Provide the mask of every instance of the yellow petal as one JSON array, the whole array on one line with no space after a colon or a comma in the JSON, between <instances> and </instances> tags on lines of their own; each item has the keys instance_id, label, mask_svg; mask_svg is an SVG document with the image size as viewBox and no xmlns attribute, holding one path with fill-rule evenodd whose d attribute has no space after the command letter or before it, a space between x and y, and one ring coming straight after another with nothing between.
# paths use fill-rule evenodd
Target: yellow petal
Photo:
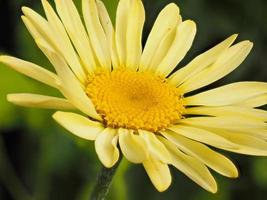
<instances>
[{"instance_id":1,"label":"yellow petal","mask_svg":"<svg viewBox=\"0 0 267 200\"><path fill-rule=\"evenodd\" d=\"M198 159L206 165L222 175L233 178L238 176L238 171L235 166L229 159L218 153L212 150L205 145L202 144L186 138L175 133L170 131L165 131L161 133L167 138L167 139L175 144L180 149L184 152Z\"/></svg>"},{"instance_id":2,"label":"yellow petal","mask_svg":"<svg viewBox=\"0 0 267 200\"><path fill-rule=\"evenodd\" d=\"M172 143L162 137L158 137L165 145L169 152L170 152L171 158L171 164L174 166L183 173L196 183L205 189L210 192L215 193L217 192L217 185L215 180L205 165L200 162L200 161L193 157L185 154L181 151Z\"/></svg>"},{"instance_id":3,"label":"yellow petal","mask_svg":"<svg viewBox=\"0 0 267 200\"><path fill-rule=\"evenodd\" d=\"M176 27L177 27L179 21L181 20L179 14L179 9L176 4L172 3L170 3L161 11L157 18L149 35L142 55L139 69L140 71L144 71L148 70L154 58L154 56L162 40L166 35L167 34Z\"/></svg>"},{"instance_id":4,"label":"yellow petal","mask_svg":"<svg viewBox=\"0 0 267 200\"><path fill-rule=\"evenodd\" d=\"M48 49L41 44L40 45L37 40L37 43L42 50L49 59L56 69L58 75L60 79L60 90L67 99L74 105L83 112L89 116L96 119L101 120L101 118L96 111L94 106L92 102L86 94L82 87L80 83L76 78L65 62L61 57L51 50Z\"/></svg>"},{"instance_id":5,"label":"yellow petal","mask_svg":"<svg viewBox=\"0 0 267 200\"><path fill-rule=\"evenodd\" d=\"M217 60L220 55L233 43L237 36L237 34L235 34L225 39L225 40L214 47L203 53L198 56L194 59L188 64L184 67L179 70L169 77L168 81L169 83L175 86L178 86L190 78L204 69Z\"/></svg>"},{"instance_id":6,"label":"yellow petal","mask_svg":"<svg viewBox=\"0 0 267 200\"><path fill-rule=\"evenodd\" d=\"M239 117L241 116L236 116L214 117L195 117L191 118L183 119L179 121L180 124L184 124L190 126L198 127L202 129L216 129L232 131L236 132L253 136L258 138L265 139L267 138L267 134L266 123L265 123L254 118L250 118L245 116Z\"/></svg>"},{"instance_id":7,"label":"yellow petal","mask_svg":"<svg viewBox=\"0 0 267 200\"><path fill-rule=\"evenodd\" d=\"M215 128L219 128L233 130L237 130L256 129L262 129L267 128L267 124L263 122L257 120L245 118L243 117L236 117L232 116L230 117L195 117L187 118L179 120L178 124L185 124L190 126L194 126Z\"/></svg>"},{"instance_id":8,"label":"yellow petal","mask_svg":"<svg viewBox=\"0 0 267 200\"><path fill-rule=\"evenodd\" d=\"M176 34L177 27L171 27L168 32L164 35L155 52L149 66L148 65L147 70L152 71L150 72L155 72L157 67L161 62L167 54L175 38ZM178 23L178 27L179 25L181 23Z\"/></svg>"},{"instance_id":9,"label":"yellow petal","mask_svg":"<svg viewBox=\"0 0 267 200\"><path fill-rule=\"evenodd\" d=\"M258 107L263 106L267 104L267 93L265 94L264 94L252 97L242 102L237 103L237 106L252 107Z\"/></svg>"},{"instance_id":10,"label":"yellow petal","mask_svg":"<svg viewBox=\"0 0 267 200\"><path fill-rule=\"evenodd\" d=\"M58 53L64 57L71 65L70 65L77 76L82 82L84 82L86 78L86 76L84 72L82 67L76 58L77 63L72 61L75 61L75 53L73 49L69 40L66 41L57 30L53 30L48 22L42 17L37 13L31 9L23 6L22 10L26 17L29 21L28 23L28 27L31 28L30 24L31 25L32 25L38 33L39 34L34 33L33 37L38 37L33 39L38 40L42 40L49 44L50 48L52 47L54 51ZM26 21L26 27L27 25L27 19Z\"/></svg>"},{"instance_id":11,"label":"yellow petal","mask_svg":"<svg viewBox=\"0 0 267 200\"><path fill-rule=\"evenodd\" d=\"M263 156L267 156L267 142L264 140L247 134L235 132L236 131L229 131L217 129L210 129L210 130L219 135L226 138L226 139L231 141L236 144L237 148L234 149L224 148L225 150L243 154L250 155Z\"/></svg>"},{"instance_id":12,"label":"yellow petal","mask_svg":"<svg viewBox=\"0 0 267 200\"><path fill-rule=\"evenodd\" d=\"M55 47L52 46L51 41L50 42L46 35L39 32L41 30L36 30L39 28L35 27L35 26L28 18L22 15L21 18L25 25L27 29L30 33L34 39L34 40L38 40L40 41L41 39L42 43L43 43L51 49L54 49L54 52L55 50L56 52Z\"/></svg>"},{"instance_id":13,"label":"yellow petal","mask_svg":"<svg viewBox=\"0 0 267 200\"><path fill-rule=\"evenodd\" d=\"M263 121L267 121L267 111L263 110L250 108L237 106L227 106L213 107L202 106L198 107L192 107L188 108L185 110L185 114L192 115L204 115L222 117L227 117L225 116L234 117L239 117L241 116L245 118L249 118L258 120Z\"/></svg>"},{"instance_id":14,"label":"yellow petal","mask_svg":"<svg viewBox=\"0 0 267 200\"><path fill-rule=\"evenodd\" d=\"M0 56L0 62L25 75L37 80L50 86L53 87L57 88L58 86L58 79L57 75L49 71L44 68L30 62L25 61L14 57L8 56Z\"/></svg>"},{"instance_id":15,"label":"yellow petal","mask_svg":"<svg viewBox=\"0 0 267 200\"><path fill-rule=\"evenodd\" d=\"M70 38L80 57L84 66L88 72L92 72L96 67L96 62L93 53L90 41L82 22L78 12L72 0L64 1L66 0L55 0L56 6L57 11L63 23Z\"/></svg>"},{"instance_id":16,"label":"yellow petal","mask_svg":"<svg viewBox=\"0 0 267 200\"><path fill-rule=\"evenodd\" d=\"M117 135L117 131L115 129L107 128L100 133L99 133L95 141L95 146L96 152L100 160L105 167L109 168L111 167L118 161L119 157L119 151L117 147L117 143L118 137L115 135Z\"/></svg>"},{"instance_id":17,"label":"yellow petal","mask_svg":"<svg viewBox=\"0 0 267 200\"><path fill-rule=\"evenodd\" d=\"M126 60L127 44L126 37L128 21L128 17L130 9L131 3L133 1L129 0L120 0L118 4L118 6L116 16L116 17L115 38L118 55L121 67L125 67L126 65Z\"/></svg>"},{"instance_id":18,"label":"yellow petal","mask_svg":"<svg viewBox=\"0 0 267 200\"><path fill-rule=\"evenodd\" d=\"M191 96L184 99L184 103L187 105L195 105L216 106L223 106L237 104L242 104L242 102L254 97L256 97L260 95L267 94L267 83L261 82L238 82L230 84L210 90Z\"/></svg>"},{"instance_id":19,"label":"yellow petal","mask_svg":"<svg viewBox=\"0 0 267 200\"><path fill-rule=\"evenodd\" d=\"M163 192L163 191L167 190L170 185L172 180L169 168L167 164L163 163L152 158L150 158L143 162L143 165L151 181L155 187L159 192Z\"/></svg>"},{"instance_id":20,"label":"yellow petal","mask_svg":"<svg viewBox=\"0 0 267 200\"><path fill-rule=\"evenodd\" d=\"M96 4L98 12L100 22L107 39L108 40L113 37L114 30L113 25L108 12L104 4L101 0L96 0Z\"/></svg>"},{"instance_id":21,"label":"yellow petal","mask_svg":"<svg viewBox=\"0 0 267 200\"><path fill-rule=\"evenodd\" d=\"M21 93L17 94L8 94L7 96L7 100L12 103L17 105L22 106L36 108L55 109L63 109L72 110L76 109L68 100L60 98L35 94L24 93Z\"/></svg>"},{"instance_id":22,"label":"yellow petal","mask_svg":"<svg viewBox=\"0 0 267 200\"><path fill-rule=\"evenodd\" d=\"M267 129L251 129L253 130L249 129L245 129L247 130L240 130L239 133L246 134L250 136L256 137L257 138L262 139L266 141L267 141Z\"/></svg>"},{"instance_id":23,"label":"yellow petal","mask_svg":"<svg viewBox=\"0 0 267 200\"><path fill-rule=\"evenodd\" d=\"M174 132L183 136L209 145L220 148L223 147L231 148L235 148L235 145L230 141L220 136L206 130L189 126L179 125L173 125L169 127L168 128L168 129Z\"/></svg>"},{"instance_id":24,"label":"yellow petal","mask_svg":"<svg viewBox=\"0 0 267 200\"><path fill-rule=\"evenodd\" d=\"M100 21L97 7L96 2L95 0L83 0L82 3L82 7L83 15L86 26L90 39L93 48L95 52L96 57L97 57L100 64L103 68L110 70L111 68L111 62L109 50L109 45L104 31L101 25Z\"/></svg>"},{"instance_id":25,"label":"yellow petal","mask_svg":"<svg viewBox=\"0 0 267 200\"><path fill-rule=\"evenodd\" d=\"M98 0L96 1L99 15L99 18L104 31L106 35L107 41L109 45L109 49L111 57L113 70L119 66L119 62L118 58L117 51L115 44L115 34L113 26L110 18L106 8L103 2L99 0Z\"/></svg>"},{"instance_id":26,"label":"yellow petal","mask_svg":"<svg viewBox=\"0 0 267 200\"><path fill-rule=\"evenodd\" d=\"M70 40L64 27L62 23L52 7L47 0L42 0L42 3L47 19L52 31L53 31L53 35L56 35L56 42L54 41L57 48L62 54L74 72L78 75L80 74L78 73L82 73L84 74L83 68L75 51Z\"/></svg>"},{"instance_id":27,"label":"yellow petal","mask_svg":"<svg viewBox=\"0 0 267 200\"><path fill-rule=\"evenodd\" d=\"M185 93L187 93L205 86L210 84L220 79L228 74L238 67L244 60L252 49L253 43L252 43L248 41L243 41L231 47L224 52L212 65L206 68L200 72L192 76L179 87L179 89Z\"/></svg>"},{"instance_id":28,"label":"yellow petal","mask_svg":"<svg viewBox=\"0 0 267 200\"><path fill-rule=\"evenodd\" d=\"M169 163L170 159L170 157L169 153L166 148L157 138L154 133L143 130L138 130L139 133L142 138L144 138L144 140L146 143L147 148L151 156L152 157L163 162L164 163Z\"/></svg>"},{"instance_id":29,"label":"yellow petal","mask_svg":"<svg viewBox=\"0 0 267 200\"><path fill-rule=\"evenodd\" d=\"M241 134L250 136L258 138L266 141L267 139L267 129L255 128L257 129L243 129L238 130L224 129L219 129L219 130L228 131L236 133L240 133ZM218 129L211 129L213 130L211 131L216 130ZM210 128L206 128L204 129L208 129ZM215 131L214 131L215 133L217 132Z\"/></svg>"},{"instance_id":30,"label":"yellow petal","mask_svg":"<svg viewBox=\"0 0 267 200\"><path fill-rule=\"evenodd\" d=\"M55 49L57 48L56 45L55 41L56 39L47 21L41 16L36 12L30 8L26 7L22 7L22 11L25 16L22 16L23 21L25 22L24 19L26 19L26 22L30 22L25 24L34 38L35 39L42 39L45 41Z\"/></svg>"},{"instance_id":31,"label":"yellow petal","mask_svg":"<svg viewBox=\"0 0 267 200\"><path fill-rule=\"evenodd\" d=\"M133 133L131 130L124 129L120 128L119 131L119 142L121 150L124 155L130 162L137 163L141 163L145 160L147 159L147 152L144 140L139 136L134 134Z\"/></svg>"},{"instance_id":32,"label":"yellow petal","mask_svg":"<svg viewBox=\"0 0 267 200\"><path fill-rule=\"evenodd\" d=\"M134 0L129 11L128 16L127 30L126 37L126 48L127 52L126 63L127 68L136 70L139 66L141 56L142 52L142 34L145 18L145 12L142 1L140 0Z\"/></svg>"},{"instance_id":33,"label":"yellow petal","mask_svg":"<svg viewBox=\"0 0 267 200\"><path fill-rule=\"evenodd\" d=\"M102 124L98 122L94 121L91 120L86 117L82 116L78 114L67 112L63 112L57 111L53 116L54 119L62 126L69 131L75 135L84 139L91 140L95 140L98 134L104 130L104 128Z\"/></svg>"},{"instance_id":34,"label":"yellow petal","mask_svg":"<svg viewBox=\"0 0 267 200\"><path fill-rule=\"evenodd\" d=\"M58 38L59 40L61 39L66 42L69 47L70 42L71 42L68 36L62 23L52 7L47 0L41 0L45 14L47 18L48 23L52 30L61 36L62 37ZM31 18L35 19L34 15L32 14L30 15L33 15ZM66 50L65 48L64 50ZM71 47L72 49L72 46Z\"/></svg>"},{"instance_id":35,"label":"yellow petal","mask_svg":"<svg viewBox=\"0 0 267 200\"><path fill-rule=\"evenodd\" d=\"M167 54L161 62L156 68L156 73L157 73L165 77L169 75L180 61L182 60L188 51L190 49L196 34L196 25L193 21L189 20L187 20L183 22L177 27L176 35L174 40Z\"/></svg>"}]
</instances>

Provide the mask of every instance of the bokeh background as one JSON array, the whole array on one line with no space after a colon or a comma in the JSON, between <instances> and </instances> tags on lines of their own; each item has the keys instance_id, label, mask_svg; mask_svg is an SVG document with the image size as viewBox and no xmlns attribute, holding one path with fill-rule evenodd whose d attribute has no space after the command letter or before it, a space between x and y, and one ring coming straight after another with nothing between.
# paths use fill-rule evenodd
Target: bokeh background
<instances>
[{"instance_id":1,"label":"bokeh background","mask_svg":"<svg viewBox=\"0 0 267 200\"><path fill-rule=\"evenodd\" d=\"M56 91L17 73L0 64L0 200L86 200L95 181L96 175L100 167L100 163L95 153L93 143L77 138L60 127L52 120L51 116L54 111L46 110L23 108L9 104L6 100L6 94L20 92L31 92L52 95L59 95ZM240 33L238 41L246 39L253 41L255 45L253 51L241 66L228 76L210 86L214 87L230 82L245 80L267 81L267 0L262 0L144 0L146 12L146 22L144 32L144 43L158 13L167 3L174 2L178 4L184 19L192 19L196 21L198 26L198 32L193 46L189 53L179 66L182 66L195 56L234 33ZM212 200L263 200L267 195L267 158L244 156L223 152L235 161L240 171L240 178L235 180L230 179L214 174L218 182L219 190L217 194L210 194L199 187L177 170L171 168L173 179L172 186L165 193L159 193L154 189L141 165L133 165L124 160L120 166L115 177L107 199L116 200ZM53 70L51 66L36 46L23 24L20 18L21 13L20 9L23 5L31 7L43 14L39 0L0 0L0 54L10 54L36 63ZM117 0L105 0L106 5L114 21ZM80 6L80 0L76 0L77 6Z\"/></svg>"}]
</instances>

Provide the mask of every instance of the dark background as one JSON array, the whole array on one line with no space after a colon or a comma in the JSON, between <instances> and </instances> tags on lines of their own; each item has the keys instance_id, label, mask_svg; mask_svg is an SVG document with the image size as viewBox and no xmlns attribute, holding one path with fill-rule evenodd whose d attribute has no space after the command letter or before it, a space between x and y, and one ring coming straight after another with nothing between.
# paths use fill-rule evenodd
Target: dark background
<instances>
[{"instance_id":1,"label":"dark background","mask_svg":"<svg viewBox=\"0 0 267 200\"><path fill-rule=\"evenodd\" d=\"M17 107L6 102L6 94L18 92L31 92L58 95L56 91L19 74L0 64L0 200L7 200L15 199L20 200L32 199L41 200L87 200L92 187L100 164L94 150L93 142L87 142L72 135L56 124L51 117L52 111ZM158 13L168 2L176 2L180 7L183 19L192 19L197 22L198 32L193 47L180 66L186 63L195 56L234 33L239 33L238 41L247 39L254 42L254 47L251 54L241 66L228 76L208 87L214 87L230 82L245 80L267 81L267 0L261 0L152 0L143 0L147 12L144 36L145 40ZM219 190L217 194L210 194L199 187L178 171L172 168L173 182L168 191L160 193L154 189L141 165L133 165L124 160L115 177L108 199L121 200L151 199L156 200L238 200L261 200L267 197L267 158L244 156L226 153L236 162L240 172L240 178L233 180L214 174L218 182ZM34 62L52 69L48 62L40 52L20 19L22 5L29 6L42 13L40 2L35 0L0 0L0 53L13 55ZM117 1L107 0L105 2L114 20L115 8ZM81 2L76 1L78 7Z\"/></svg>"}]
</instances>

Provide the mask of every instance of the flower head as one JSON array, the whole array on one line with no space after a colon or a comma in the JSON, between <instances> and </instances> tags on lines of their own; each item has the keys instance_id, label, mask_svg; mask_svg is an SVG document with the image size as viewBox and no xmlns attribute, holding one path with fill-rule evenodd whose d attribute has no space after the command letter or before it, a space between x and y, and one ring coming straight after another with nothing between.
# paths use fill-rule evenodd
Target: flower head
<instances>
[{"instance_id":1,"label":"flower head","mask_svg":"<svg viewBox=\"0 0 267 200\"><path fill-rule=\"evenodd\" d=\"M208 168L228 177L238 177L238 170L230 160L210 147L213 147L242 154L267 156L267 150L267 112L256 108L267 103L267 83L259 82L238 82L192 95L191 92L215 82L231 72L240 65L249 53L253 45L250 41L243 41L233 45L237 35L232 35L214 47L195 58L185 66L175 72L175 68L184 57L191 46L196 33L196 24L190 20L183 21L177 6L172 3L166 6L159 14L143 49L142 44L142 31L145 19L145 11L141 0L120 0L118 5L115 28L112 24L104 4L99 0L82 0L83 22L72 0L55 0L57 14L47 0L42 0L46 19L29 8L23 7L23 21L39 47L56 69L56 74L35 64L8 56L1 56L0 61L28 76L57 89L63 94L64 98L53 97L35 94L8 94L8 100L18 105L63 110L73 109L81 111L84 115L68 112L57 111L53 116L56 121L72 133L87 140L94 140L97 155L105 167L112 167L118 160L120 151L132 163L142 163L154 186L160 191L166 190L171 183L171 176L168 165L172 165L209 192L217 192L217 185Z\"/></svg>"}]
</instances>

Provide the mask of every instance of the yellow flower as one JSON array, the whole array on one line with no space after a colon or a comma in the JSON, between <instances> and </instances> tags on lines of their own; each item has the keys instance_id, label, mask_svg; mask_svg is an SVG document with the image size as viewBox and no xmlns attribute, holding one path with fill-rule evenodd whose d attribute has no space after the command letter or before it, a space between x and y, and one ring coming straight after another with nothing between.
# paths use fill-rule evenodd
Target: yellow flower
<instances>
[{"instance_id":1,"label":"yellow flower","mask_svg":"<svg viewBox=\"0 0 267 200\"><path fill-rule=\"evenodd\" d=\"M190 20L182 20L177 6L172 3L166 6L158 16L143 49L141 44L145 13L141 0L120 0L117 11L115 29L112 24L104 4L98 0L82 0L83 22L72 0L55 0L57 14L46 0L42 0L46 16L46 20L30 8L23 7L23 21L39 47L56 69L56 74L32 63L8 56L0 56L1 62L30 77L57 89L63 94L64 98L53 97L35 94L8 94L8 101L18 105L63 110L72 109L81 111L84 115L59 111L52 116L56 121L72 133L87 140L94 140L97 155L105 167L111 167L118 161L120 149L125 158L134 163L142 163L154 186L160 191L166 190L171 183L171 176L168 165L172 165L202 187L213 193L217 191L217 185L208 168L228 177L238 177L238 171L233 163L223 155L214 151L213 147L242 154L267 156L267 123L267 112L256 108L267 103L267 83L259 82L238 82L199 93L189 93L217 81L237 68L249 53L253 45L250 41L243 41L233 45L237 35L233 35L209 50L198 56L178 71L173 71L190 48L196 33L196 24Z\"/></svg>"}]
</instances>

